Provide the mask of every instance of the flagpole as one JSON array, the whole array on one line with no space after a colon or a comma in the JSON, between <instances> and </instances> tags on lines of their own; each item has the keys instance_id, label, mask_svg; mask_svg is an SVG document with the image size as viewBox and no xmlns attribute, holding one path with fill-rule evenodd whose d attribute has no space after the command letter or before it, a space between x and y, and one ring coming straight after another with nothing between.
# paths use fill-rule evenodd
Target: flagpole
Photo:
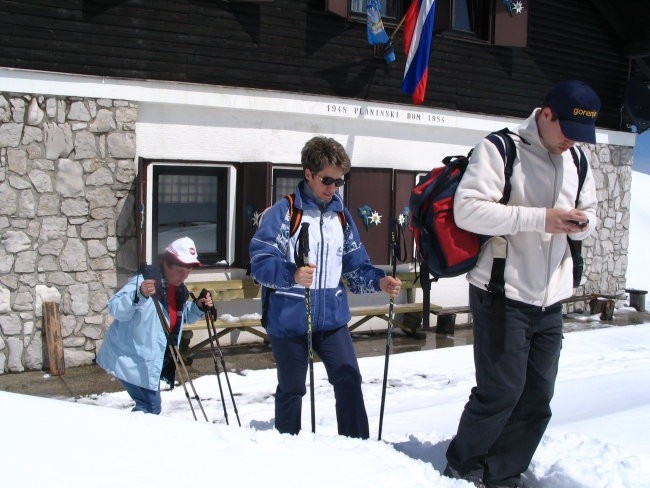
<instances>
[{"instance_id":1,"label":"flagpole","mask_svg":"<svg viewBox=\"0 0 650 488\"><path fill-rule=\"evenodd\" d=\"M400 19L400 21L389 38L389 40L386 44L382 45L373 45L374 56L383 56L383 52L384 52L388 49L392 48L393 41L395 36L403 24L405 20L406 14Z\"/></svg>"},{"instance_id":2,"label":"flagpole","mask_svg":"<svg viewBox=\"0 0 650 488\"><path fill-rule=\"evenodd\" d=\"M406 13L401 19L400 21L393 32L390 37L390 41L392 42L395 36L405 21Z\"/></svg>"}]
</instances>

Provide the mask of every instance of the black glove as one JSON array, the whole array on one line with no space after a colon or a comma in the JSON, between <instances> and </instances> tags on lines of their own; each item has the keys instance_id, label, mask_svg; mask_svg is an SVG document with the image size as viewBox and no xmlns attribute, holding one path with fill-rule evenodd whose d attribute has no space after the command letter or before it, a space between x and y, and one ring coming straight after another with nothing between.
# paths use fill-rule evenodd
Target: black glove
<instances>
[{"instance_id":1,"label":"black glove","mask_svg":"<svg viewBox=\"0 0 650 488\"><path fill-rule=\"evenodd\" d=\"M217 320L217 312L216 308L213 303L213 306L209 308L202 306L199 302L199 300L204 299L210 292L205 288L201 290L201 291L198 297L194 301L197 305L204 313L209 314L212 320Z\"/></svg>"}]
</instances>

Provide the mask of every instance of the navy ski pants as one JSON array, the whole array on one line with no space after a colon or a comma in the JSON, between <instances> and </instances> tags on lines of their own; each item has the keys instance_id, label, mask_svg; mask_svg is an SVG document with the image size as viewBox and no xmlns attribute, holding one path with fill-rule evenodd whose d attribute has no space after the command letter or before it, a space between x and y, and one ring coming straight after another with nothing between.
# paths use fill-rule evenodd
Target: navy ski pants
<instances>
[{"instance_id":1,"label":"navy ski pants","mask_svg":"<svg viewBox=\"0 0 650 488\"><path fill-rule=\"evenodd\" d=\"M346 325L334 330L314 332L312 338L313 348L325 366L330 384L334 387L338 433L345 436L365 439L369 438L369 426L361 386L362 380L350 333ZM281 337L269 336L277 368L278 383L275 398L275 427L280 433L298 434L301 428L302 398L306 393L306 380L308 369L308 348L307 335L293 337ZM315 397L317 412L318 403Z\"/></svg>"},{"instance_id":2,"label":"navy ski pants","mask_svg":"<svg viewBox=\"0 0 650 488\"><path fill-rule=\"evenodd\" d=\"M119 380L127 392L134 401L135 405L132 410L134 412L140 411L157 415L161 413L161 396L159 390L152 390L129 383L123 380Z\"/></svg>"},{"instance_id":3,"label":"navy ski pants","mask_svg":"<svg viewBox=\"0 0 650 488\"><path fill-rule=\"evenodd\" d=\"M456 436L452 440L447 451L448 465L463 475L471 474L483 477L486 482L497 485L514 486L528 466L551 418L550 402L553 396L562 340L562 307L560 303L543 308L506 299L502 332L496 331L491 318L491 294L474 286L470 286L470 308L473 316L474 358L476 373L476 384L462 413Z\"/></svg>"}]
</instances>

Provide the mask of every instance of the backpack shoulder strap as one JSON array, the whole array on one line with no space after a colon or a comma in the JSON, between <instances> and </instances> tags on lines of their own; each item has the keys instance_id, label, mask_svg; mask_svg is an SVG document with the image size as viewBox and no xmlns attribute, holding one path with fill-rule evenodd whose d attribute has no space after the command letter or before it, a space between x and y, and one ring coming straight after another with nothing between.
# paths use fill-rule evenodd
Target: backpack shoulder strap
<instances>
[{"instance_id":1,"label":"backpack shoulder strap","mask_svg":"<svg viewBox=\"0 0 650 488\"><path fill-rule=\"evenodd\" d=\"M300 226L301 221L302 217L302 209L299 209L294 206L295 197L295 193L284 195L289 204L290 220L290 236L293 236L297 231ZM346 216L344 211L337 211L338 217L342 227L344 230L347 222Z\"/></svg>"},{"instance_id":2,"label":"backpack shoulder strap","mask_svg":"<svg viewBox=\"0 0 650 488\"><path fill-rule=\"evenodd\" d=\"M340 222L343 229L345 229L345 228L347 221L346 216L344 211L337 211L338 217Z\"/></svg>"},{"instance_id":3,"label":"backpack shoulder strap","mask_svg":"<svg viewBox=\"0 0 650 488\"><path fill-rule=\"evenodd\" d=\"M495 145L504 161L504 168L505 182L502 199L498 203L507 204L509 200L511 192L511 186L510 179L512 175L514 163L517 151L512 135L519 137L522 141L526 142L522 137L506 128L493 132L486 137L491 142Z\"/></svg>"},{"instance_id":4,"label":"backpack shoulder strap","mask_svg":"<svg viewBox=\"0 0 650 488\"><path fill-rule=\"evenodd\" d=\"M299 228L302 217L302 209L296 209L294 205L295 197L295 193L284 195L289 204L290 224L290 236L293 236Z\"/></svg>"},{"instance_id":5,"label":"backpack shoulder strap","mask_svg":"<svg viewBox=\"0 0 650 488\"><path fill-rule=\"evenodd\" d=\"M580 195L582 188L586 178L587 171L588 165L585 154L581 148L576 148L574 145L570 150L574 164L578 173L578 190L576 195L575 206L577 208Z\"/></svg>"}]
</instances>

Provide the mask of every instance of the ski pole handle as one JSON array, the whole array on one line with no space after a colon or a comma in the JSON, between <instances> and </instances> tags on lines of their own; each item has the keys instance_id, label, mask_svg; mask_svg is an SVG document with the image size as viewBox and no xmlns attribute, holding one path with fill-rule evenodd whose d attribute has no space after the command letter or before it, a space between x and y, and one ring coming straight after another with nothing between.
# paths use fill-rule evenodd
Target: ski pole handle
<instances>
[{"instance_id":1,"label":"ski pole handle","mask_svg":"<svg viewBox=\"0 0 650 488\"><path fill-rule=\"evenodd\" d=\"M301 225L301 230L299 236L299 244L300 254L302 261L303 266L309 266L310 262L309 254L310 250L309 235L309 223L304 221Z\"/></svg>"}]
</instances>

